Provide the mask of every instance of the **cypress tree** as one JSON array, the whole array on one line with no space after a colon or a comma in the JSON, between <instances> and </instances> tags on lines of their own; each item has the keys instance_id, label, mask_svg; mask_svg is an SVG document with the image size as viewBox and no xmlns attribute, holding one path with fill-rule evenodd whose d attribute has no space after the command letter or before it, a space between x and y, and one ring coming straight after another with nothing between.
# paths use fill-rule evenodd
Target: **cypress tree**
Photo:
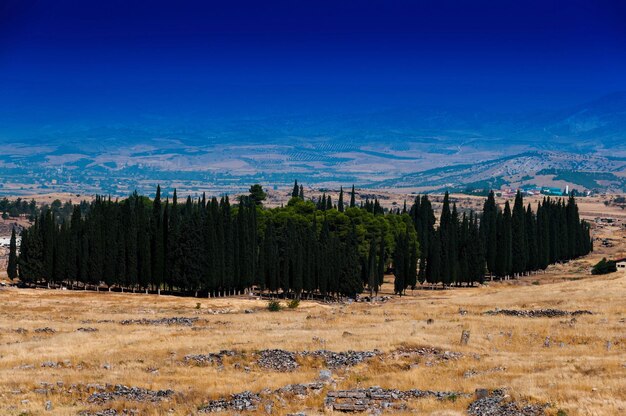
<instances>
[{"instance_id":1,"label":"cypress tree","mask_svg":"<svg viewBox=\"0 0 626 416\"><path fill-rule=\"evenodd\" d=\"M337 207L339 212L344 212L344 200L343 202L344 197L343 193L343 189L344 188L340 187L340 192L339 194Z\"/></svg>"},{"instance_id":2,"label":"cypress tree","mask_svg":"<svg viewBox=\"0 0 626 416\"><path fill-rule=\"evenodd\" d=\"M299 197L299 188L297 180L295 180L294 183L293 189L291 195L292 198L296 198Z\"/></svg>"},{"instance_id":3,"label":"cypress tree","mask_svg":"<svg viewBox=\"0 0 626 416\"><path fill-rule=\"evenodd\" d=\"M528 254L528 249L527 245L528 241L525 228L526 218L526 213L524 208L523 199L520 191L518 189L516 196L513 209L511 221L512 237L512 248L511 257L512 273L515 275L521 275L527 270Z\"/></svg>"},{"instance_id":4,"label":"cypress tree","mask_svg":"<svg viewBox=\"0 0 626 416\"><path fill-rule=\"evenodd\" d=\"M354 185L352 185L352 189L350 195L350 203L349 207L352 208L353 208L356 206L355 199L355 189Z\"/></svg>"},{"instance_id":5,"label":"cypress tree","mask_svg":"<svg viewBox=\"0 0 626 416\"><path fill-rule=\"evenodd\" d=\"M493 191L491 191L484 203L483 208L482 218L480 222L480 231L481 241L485 251L485 253L487 268L492 275L495 274L497 250L497 230L496 226L498 209L495 200L495 196Z\"/></svg>"},{"instance_id":6,"label":"cypress tree","mask_svg":"<svg viewBox=\"0 0 626 416\"><path fill-rule=\"evenodd\" d=\"M164 236L162 207L161 200L161 190L160 185L157 185L156 194L152 204L152 215L150 223L151 265L152 266L151 273L153 287L160 293L161 286L164 280L165 264ZM204 193L203 193L201 205L203 207L207 206Z\"/></svg>"},{"instance_id":7,"label":"cypress tree","mask_svg":"<svg viewBox=\"0 0 626 416\"><path fill-rule=\"evenodd\" d=\"M17 255L17 251L16 236L15 227L12 227L11 237L10 238L9 251L9 255L7 269L7 274L9 279L13 280L18 277L17 264L18 259Z\"/></svg>"}]
</instances>

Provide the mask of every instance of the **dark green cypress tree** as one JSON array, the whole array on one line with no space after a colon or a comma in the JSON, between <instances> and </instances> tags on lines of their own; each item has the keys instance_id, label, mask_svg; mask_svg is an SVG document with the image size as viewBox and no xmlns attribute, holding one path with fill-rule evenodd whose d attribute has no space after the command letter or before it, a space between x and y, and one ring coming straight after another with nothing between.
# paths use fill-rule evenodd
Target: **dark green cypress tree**
<instances>
[{"instance_id":1,"label":"dark green cypress tree","mask_svg":"<svg viewBox=\"0 0 626 416\"><path fill-rule=\"evenodd\" d=\"M380 288L384 282L384 275L386 267L386 260L387 258L384 235L382 235L380 241L378 255L377 271L376 276L377 274L375 289L375 293L377 297Z\"/></svg>"},{"instance_id":2,"label":"dark green cypress tree","mask_svg":"<svg viewBox=\"0 0 626 416\"><path fill-rule=\"evenodd\" d=\"M9 279L13 280L17 278L18 276L17 262L18 262L17 250L16 237L15 227L12 227L10 242L9 247L9 256L7 266L7 275Z\"/></svg>"},{"instance_id":3,"label":"dark green cypress tree","mask_svg":"<svg viewBox=\"0 0 626 416\"><path fill-rule=\"evenodd\" d=\"M453 206L450 218L450 222L448 231L449 235L448 239L449 243L449 254L448 258L450 263L450 284L460 284L459 277L460 270L459 259L459 246L460 222L456 204L453 204Z\"/></svg>"},{"instance_id":4,"label":"dark green cypress tree","mask_svg":"<svg viewBox=\"0 0 626 416\"><path fill-rule=\"evenodd\" d=\"M303 185L300 185L299 190L299 198L303 200L304 200L305 196L304 195Z\"/></svg>"},{"instance_id":5,"label":"dark green cypress tree","mask_svg":"<svg viewBox=\"0 0 626 416\"><path fill-rule=\"evenodd\" d=\"M378 280L376 259L377 251L377 240L373 238L370 242L369 253L367 261L367 274L368 282L367 282L370 293L370 297L374 295L375 292L378 293Z\"/></svg>"},{"instance_id":6,"label":"dark green cypress tree","mask_svg":"<svg viewBox=\"0 0 626 416\"><path fill-rule=\"evenodd\" d=\"M529 203L526 210L525 227L527 241L526 245L527 249L527 258L526 271L530 272L538 270L538 255L537 240L536 219Z\"/></svg>"},{"instance_id":7,"label":"dark green cypress tree","mask_svg":"<svg viewBox=\"0 0 626 416\"><path fill-rule=\"evenodd\" d=\"M350 195L350 203L349 207L352 208L353 208L356 206L355 199L355 188L353 184L352 187Z\"/></svg>"},{"instance_id":8,"label":"dark green cypress tree","mask_svg":"<svg viewBox=\"0 0 626 416\"><path fill-rule=\"evenodd\" d=\"M518 189L516 196L513 209L511 221L512 237L512 251L511 256L512 271L513 275L518 276L525 273L527 269L528 254L527 237L525 228L526 218L526 213L524 208L523 199L520 191Z\"/></svg>"},{"instance_id":9,"label":"dark green cypress tree","mask_svg":"<svg viewBox=\"0 0 626 416\"><path fill-rule=\"evenodd\" d=\"M70 234L68 256L67 274L71 285L78 281L80 264L79 264L81 249L81 240L82 218L81 210L79 205L75 205L73 208L70 224Z\"/></svg>"},{"instance_id":10,"label":"dark green cypress tree","mask_svg":"<svg viewBox=\"0 0 626 416\"><path fill-rule=\"evenodd\" d=\"M163 222L163 216L161 200L161 190L160 185L157 185L156 194L152 204L152 216L150 222L150 234L151 256L151 268L152 286L160 293L161 286L164 281L165 263L164 235ZM203 193L201 205L202 207L206 206L205 194Z\"/></svg>"},{"instance_id":11,"label":"dark green cypress tree","mask_svg":"<svg viewBox=\"0 0 626 416\"><path fill-rule=\"evenodd\" d=\"M495 201L495 196L493 191L491 191L484 203L482 217L480 223L480 230L481 240L485 253L487 268L491 274L495 274L497 250L497 231L496 227L498 208Z\"/></svg>"},{"instance_id":12,"label":"dark green cypress tree","mask_svg":"<svg viewBox=\"0 0 626 416\"><path fill-rule=\"evenodd\" d=\"M446 286L451 283L452 271L453 263L452 265L451 244L450 238L452 234L451 216L448 191L446 192L443 201L439 228L440 240L441 256L440 267L441 275L438 281L440 281Z\"/></svg>"},{"instance_id":13,"label":"dark green cypress tree","mask_svg":"<svg viewBox=\"0 0 626 416\"><path fill-rule=\"evenodd\" d=\"M292 198L296 198L299 197L299 188L297 180L295 180L294 183L293 189L291 195Z\"/></svg>"},{"instance_id":14,"label":"dark green cypress tree","mask_svg":"<svg viewBox=\"0 0 626 416\"><path fill-rule=\"evenodd\" d=\"M505 208L502 214L501 229L502 227L501 239L498 245L501 246L501 254L500 252L497 257L501 257L502 264L500 270L500 277L510 276L512 273L512 235L511 212L510 206L507 200L505 204Z\"/></svg>"},{"instance_id":15,"label":"dark green cypress tree","mask_svg":"<svg viewBox=\"0 0 626 416\"><path fill-rule=\"evenodd\" d=\"M340 187L340 192L339 194L337 207L339 212L344 212L344 198L343 189L344 188Z\"/></svg>"}]
</instances>

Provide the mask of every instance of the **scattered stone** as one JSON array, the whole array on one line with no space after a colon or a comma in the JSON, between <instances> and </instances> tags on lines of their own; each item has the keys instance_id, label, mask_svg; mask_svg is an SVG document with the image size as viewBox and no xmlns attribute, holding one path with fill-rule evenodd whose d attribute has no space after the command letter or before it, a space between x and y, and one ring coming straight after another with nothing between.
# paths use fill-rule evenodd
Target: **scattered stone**
<instances>
[{"instance_id":1,"label":"scattered stone","mask_svg":"<svg viewBox=\"0 0 626 416\"><path fill-rule=\"evenodd\" d=\"M14 328L14 332L18 333L19 334L24 334L28 333L28 330L24 328L20 328L22 327L15 329Z\"/></svg>"},{"instance_id":2,"label":"scattered stone","mask_svg":"<svg viewBox=\"0 0 626 416\"><path fill-rule=\"evenodd\" d=\"M232 350L222 350L218 353L200 354L194 354L186 355L183 359L184 363L190 364L192 363L196 365L203 366L211 364L223 365L223 360L221 359L225 356L232 356L236 355L236 352Z\"/></svg>"},{"instance_id":3,"label":"scattered stone","mask_svg":"<svg viewBox=\"0 0 626 416\"><path fill-rule=\"evenodd\" d=\"M90 327L80 327L75 331L80 332L95 332L100 331L96 328Z\"/></svg>"},{"instance_id":4,"label":"scattered stone","mask_svg":"<svg viewBox=\"0 0 626 416\"><path fill-rule=\"evenodd\" d=\"M60 365L56 362L50 361L46 361L41 364L41 367L56 368Z\"/></svg>"},{"instance_id":5,"label":"scattered stone","mask_svg":"<svg viewBox=\"0 0 626 416\"><path fill-rule=\"evenodd\" d=\"M612 346L612 342L609 340L607 340L605 346L607 351L610 351Z\"/></svg>"},{"instance_id":6,"label":"scattered stone","mask_svg":"<svg viewBox=\"0 0 626 416\"><path fill-rule=\"evenodd\" d=\"M44 407L45 411L52 411L53 405L52 407L52 403L49 399L47 402L46 400Z\"/></svg>"},{"instance_id":7,"label":"scattered stone","mask_svg":"<svg viewBox=\"0 0 626 416\"><path fill-rule=\"evenodd\" d=\"M474 369L471 369L464 372L463 376L464 378L468 378L475 377L475 376L488 374L496 372L503 372L507 370L506 367L497 367L483 371L478 371Z\"/></svg>"},{"instance_id":8,"label":"scattered stone","mask_svg":"<svg viewBox=\"0 0 626 416\"><path fill-rule=\"evenodd\" d=\"M103 369L110 370L112 367L110 363L107 363L103 364Z\"/></svg>"},{"instance_id":9,"label":"scattered stone","mask_svg":"<svg viewBox=\"0 0 626 416\"><path fill-rule=\"evenodd\" d=\"M543 346L547 348L549 348L551 345L551 341L550 336L546 336L546 338L545 338Z\"/></svg>"},{"instance_id":10,"label":"scattered stone","mask_svg":"<svg viewBox=\"0 0 626 416\"><path fill-rule=\"evenodd\" d=\"M497 309L495 310L488 311L484 314L491 315L502 315L520 317L527 317L531 318L542 317L550 317L548 318L557 317L569 316L588 315L592 315L593 313L587 310L578 310L571 312L562 310L554 309L521 310L503 309Z\"/></svg>"},{"instance_id":11,"label":"scattered stone","mask_svg":"<svg viewBox=\"0 0 626 416\"><path fill-rule=\"evenodd\" d=\"M325 350L319 350L315 351L308 351L300 352L299 355L304 356L310 356L323 358L327 367L334 368L347 367L357 365L365 360L381 354L379 350L367 351L356 351L350 350L342 352L336 352Z\"/></svg>"},{"instance_id":12,"label":"scattered stone","mask_svg":"<svg viewBox=\"0 0 626 416\"><path fill-rule=\"evenodd\" d=\"M284 394L291 394L300 396L304 396L308 395L312 391L321 391L324 387L324 383L318 382L313 383L301 384L293 384L285 386L275 391L275 393Z\"/></svg>"},{"instance_id":13,"label":"scattered stone","mask_svg":"<svg viewBox=\"0 0 626 416\"><path fill-rule=\"evenodd\" d=\"M486 389L476 389L475 391L475 395L476 399L480 399L488 397L489 393L490 392Z\"/></svg>"},{"instance_id":14,"label":"scattered stone","mask_svg":"<svg viewBox=\"0 0 626 416\"><path fill-rule=\"evenodd\" d=\"M157 402L170 397L174 394L174 390L158 390L154 391L138 387L130 387L117 384L112 390L104 388L105 389L98 389L88 397L87 401L90 403L99 403L99 404L119 399L141 402Z\"/></svg>"},{"instance_id":15,"label":"scattered stone","mask_svg":"<svg viewBox=\"0 0 626 416\"><path fill-rule=\"evenodd\" d=\"M468 330L463 330L462 332L461 339L460 341L461 345L467 345L469 341L470 337L470 331Z\"/></svg>"},{"instance_id":16,"label":"scattered stone","mask_svg":"<svg viewBox=\"0 0 626 416\"><path fill-rule=\"evenodd\" d=\"M342 334L342 337L349 337L354 335L354 334L348 331L344 331Z\"/></svg>"},{"instance_id":17,"label":"scattered stone","mask_svg":"<svg viewBox=\"0 0 626 416\"><path fill-rule=\"evenodd\" d=\"M121 416L119 415L128 416L134 416L139 415L139 411L135 409L124 409L120 411L110 408L112 409L107 409L95 411L96 412L84 411L79 413L78 416Z\"/></svg>"},{"instance_id":18,"label":"scattered stone","mask_svg":"<svg viewBox=\"0 0 626 416\"><path fill-rule=\"evenodd\" d=\"M121 325L131 325L135 324L140 325L163 325L170 326L174 325L191 326L199 319L196 317L191 318L185 317L169 317L171 318L149 319L144 318L140 319L132 319L119 321Z\"/></svg>"},{"instance_id":19,"label":"scattered stone","mask_svg":"<svg viewBox=\"0 0 626 416\"><path fill-rule=\"evenodd\" d=\"M391 353L392 356L396 358L409 358L416 356L442 361L447 360L457 360L464 356L462 353L443 350L433 347L400 347Z\"/></svg>"},{"instance_id":20,"label":"scattered stone","mask_svg":"<svg viewBox=\"0 0 626 416\"><path fill-rule=\"evenodd\" d=\"M327 344L326 343L326 339L320 337L314 336L312 339L313 341L323 345Z\"/></svg>"},{"instance_id":21,"label":"scattered stone","mask_svg":"<svg viewBox=\"0 0 626 416\"><path fill-rule=\"evenodd\" d=\"M371 296L373 297L367 296L360 296L354 301L359 302L377 302L384 303L388 301L393 298L390 296Z\"/></svg>"},{"instance_id":22,"label":"scattered stone","mask_svg":"<svg viewBox=\"0 0 626 416\"><path fill-rule=\"evenodd\" d=\"M245 309L244 312L246 314L251 314L255 312L251 309Z\"/></svg>"},{"instance_id":23,"label":"scattered stone","mask_svg":"<svg viewBox=\"0 0 626 416\"><path fill-rule=\"evenodd\" d=\"M469 397L468 394L456 392L446 392L414 389L405 391L394 389L383 389L377 386L366 389L361 389L329 391L326 396L325 405L328 408L335 411L350 412L379 412L383 409L391 409L389 408L401 409L405 408L405 400L430 397L442 400L448 398Z\"/></svg>"},{"instance_id":24,"label":"scattered stone","mask_svg":"<svg viewBox=\"0 0 626 416\"><path fill-rule=\"evenodd\" d=\"M227 411L252 411L257 409L257 405L261 402L260 396L249 391L244 392L231 395L229 399L219 399L210 401L199 409L200 412L205 413Z\"/></svg>"},{"instance_id":25,"label":"scattered stone","mask_svg":"<svg viewBox=\"0 0 626 416\"><path fill-rule=\"evenodd\" d=\"M259 354L260 356L257 361L258 365L265 368L283 372L292 371L296 369L298 365L295 359L295 353L278 349L271 349L269 350L262 350Z\"/></svg>"},{"instance_id":26,"label":"scattered stone","mask_svg":"<svg viewBox=\"0 0 626 416\"><path fill-rule=\"evenodd\" d=\"M432 318L428 318L430 319L427 319L426 323L429 325L431 325L435 322L434 321Z\"/></svg>"},{"instance_id":27,"label":"scattered stone","mask_svg":"<svg viewBox=\"0 0 626 416\"><path fill-rule=\"evenodd\" d=\"M466 310L462 308L458 308L460 309L458 311L461 316L463 316L467 315L467 310Z\"/></svg>"},{"instance_id":28,"label":"scattered stone","mask_svg":"<svg viewBox=\"0 0 626 416\"><path fill-rule=\"evenodd\" d=\"M485 395L483 389L481 389L481 395L476 394L476 399L468 407L467 411L470 416L540 416L545 415L545 409L548 405L530 404L520 404L513 402L509 402L505 401L505 394L504 390L495 390Z\"/></svg>"},{"instance_id":29,"label":"scattered stone","mask_svg":"<svg viewBox=\"0 0 626 416\"><path fill-rule=\"evenodd\" d=\"M57 331L53 329L48 327L43 327L45 328L38 328L33 331L36 333L41 333L52 334L56 332Z\"/></svg>"},{"instance_id":30,"label":"scattered stone","mask_svg":"<svg viewBox=\"0 0 626 416\"><path fill-rule=\"evenodd\" d=\"M324 382L327 382L332 381L332 372L329 370L320 370L318 377L318 379Z\"/></svg>"}]
</instances>

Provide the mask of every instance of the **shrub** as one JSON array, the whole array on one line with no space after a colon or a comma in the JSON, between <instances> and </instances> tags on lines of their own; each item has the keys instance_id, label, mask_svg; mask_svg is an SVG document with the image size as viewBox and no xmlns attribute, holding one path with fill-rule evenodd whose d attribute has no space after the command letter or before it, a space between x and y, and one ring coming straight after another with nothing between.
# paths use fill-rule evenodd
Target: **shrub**
<instances>
[{"instance_id":1,"label":"shrub","mask_svg":"<svg viewBox=\"0 0 626 416\"><path fill-rule=\"evenodd\" d=\"M567 414L565 410L561 409L560 408L557 412L557 416L567 416Z\"/></svg>"},{"instance_id":2,"label":"shrub","mask_svg":"<svg viewBox=\"0 0 626 416\"><path fill-rule=\"evenodd\" d=\"M298 299L291 299L293 300L289 301L287 305L289 309L294 309L298 307L300 302Z\"/></svg>"},{"instance_id":3,"label":"shrub","mask_svg":"<svg viewBox=\"0 0 626 416\"><path fill-rule=\"evenodd\" d=\"M197 302L195 308L196 309L201 309L201 303L199 302Z\"/></svg>"},{"instance_id":4,"label":"shrub","mask_svg":"<svg viewBox=\"0 0 626 416\"><path fill-rule=\"evenodd\" d=\"M282 308L279 301L274 300L270 300L267 307L269 311L274 312L280 311Z\"/></svg>"},{"instance_id":5,"label":"shrub","mask_svg":"<svg viewBox=\"0 0 626 416\"><path fill-rule=\"evenodd\" d=\"M591 273L594 275L601 275L610 273L618 271L617 270L616 263L613 261L609 261L608 262L606 258L604 258L598 262L592 269Z\"/></svg>"}]
</instances>

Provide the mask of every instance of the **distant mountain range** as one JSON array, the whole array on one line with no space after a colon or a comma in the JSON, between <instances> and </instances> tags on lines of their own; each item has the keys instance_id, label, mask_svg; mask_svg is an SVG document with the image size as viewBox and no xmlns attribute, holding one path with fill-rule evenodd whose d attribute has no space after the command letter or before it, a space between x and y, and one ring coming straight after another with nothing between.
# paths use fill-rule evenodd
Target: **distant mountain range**
<instances>
[{"instance_id":1,"label":"distant mountain range","mask_svg":"<svg viewBox=\"0 0 626 416\"><path fill-rule=\"evenodd\" d=\"M207 119L189 126L161 119L152 123L81 128L47 126L25 139L14 139L5 133L0 140L0 174L5 179L0 192L6 194L63 191L124 195L134 189L150 192L156 182L191 193L206 191L215 193L241 190L252 182L280 185L289 183L296 178L314 187L355 183L362 186L411 188L426 191L449 189L535 185L557 186L568 185L582 189L616 192L626 192L626 93L620 92L583 104L560 110L507 114L461 109L426 108L394 109L369 113L263 117L256 119Z\"/></svg>"}]
</instances>

